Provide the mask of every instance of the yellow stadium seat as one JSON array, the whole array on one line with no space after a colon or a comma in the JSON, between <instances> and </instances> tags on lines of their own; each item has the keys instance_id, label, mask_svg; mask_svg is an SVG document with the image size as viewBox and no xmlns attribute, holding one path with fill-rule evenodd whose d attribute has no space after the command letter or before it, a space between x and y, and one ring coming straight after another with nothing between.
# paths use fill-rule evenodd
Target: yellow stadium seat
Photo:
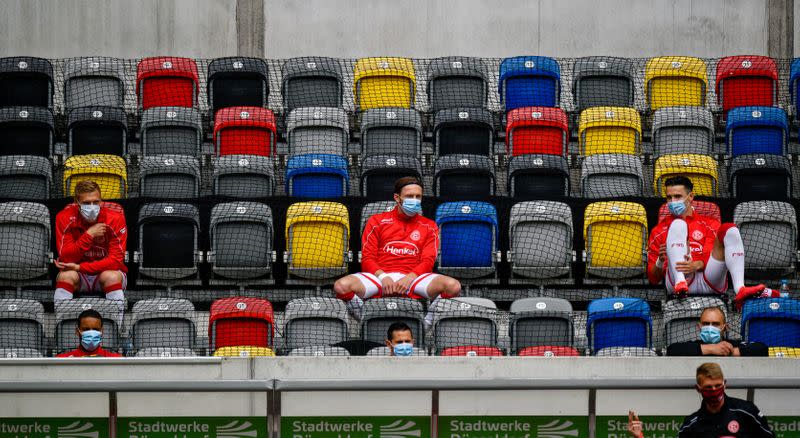
<instances>
[{"instance_id":1,"label":"yellow stadium seat","mask_svg":"<svg viewBox=\"0 0 800 438\"><path fill-rule=\"evenodd\" d=\"M674 106L704 106L708 81L706 63L701 59L692 57L672 56L651 58L646 64L645 73L646 97L650 109L654 111L660 108Z\"/></svg>"},{"instance_id":2,"label":"yellow stadium seat","mask_svg":"<svg viewBox=\"0 0 800 438\"><path fill-rule=\"evenodd\" d=\"M71 198L74 194L74 185L84 180L92 180L100 186L102 199L121 199L126 197L127 189L127 171L125 159L116 155L98 154L90 154L88 155L78 155L67 158L64 164L63 184L64 196Z\"/></svg>"},{"instance_id":3,"label":"yellow stadium seat","mask_svg":"<svg viewBox=\"0 0 800 438\"><path fill-rule=\"evenodd\" d=\"M586 247L584 256L587 266L587 274L608 278L625 278L644 275L645 248L648 228L646 211L642 205L630 202L597 202L588 205L585 210L583 234Z\"/></svg>"},{"instance_id":4,"label":"yellow stadium seat","mask_svg":"<svg viewBox=\"0 0 800 438\"><path fill-rule=\"evenodd\" d=\"M581 112L579 120L579 138L582 155L586 156L598 154L640 154L641 128L641 122L639 114L634 108L622 107L592 107Z\"/></svg>"},{"instance_id":5,"label":"yellow stadium seat","mask_svg":"<svg viewBox=\"0 0 800 438\"><path fill-rule=\"evenodd\" d=\"M786 347L769 347L769 357L794 358L800 358L800 348Z\"/></svg>"},{"instance_id":6,"label":"yellow stadium seat","mask_svg":"<svg viewBox=\"0 0 800 438\"><path fill-rule=\"evenodd\" d=\"M718 173L716 160L709 156L696 154L673 154L663 156L657 159L655 164L654 185L654 193L658 196L665 196L665 192L664 181L668 178L673 176L682 175L687 177L692 181L694 188L693 190L696 196L716 196L717 190Z\"/></svg>"},{"instance_id":7,"label":"yellow stadium seat","mask_svg":"<svg viewBox=\"0 0 800 438\"><path fill-rule=\"evenodd\" d=\"M347 263L351 257L348 244L349 234L349 220L347 208L343 204L332 202L300 202L290 206L287 212L286 231L287 252L284 258L288 265L289 273L298 277L315 279L330 278L346 273L347 269Z\"/></svg>"},{"instance_id":8,"label":"yellow stadium seat","mask_svg":"<svg viewBox=\"0 0 800 438\"><path fill-rule=\"evenodd\" d=\"M257 356L268 357L274 357L275 353L271 348L254 346L228 346L217 349L212 356L219 357L253 357Z\"/></svg>"},{"instance_id":9,"label":"yellow stadium seat","mask_svg":"<svg viewBox=\"0 0 800 438\"><path fill-rule=\"evenodd\" d=\"M413 106L416 87L415 70L410 58L385 57L360 58L356 63L354 69L354 92L356 109L361 111L373 108L388 107L398 107L409 108Z\"/></svg>"}]
</instances>

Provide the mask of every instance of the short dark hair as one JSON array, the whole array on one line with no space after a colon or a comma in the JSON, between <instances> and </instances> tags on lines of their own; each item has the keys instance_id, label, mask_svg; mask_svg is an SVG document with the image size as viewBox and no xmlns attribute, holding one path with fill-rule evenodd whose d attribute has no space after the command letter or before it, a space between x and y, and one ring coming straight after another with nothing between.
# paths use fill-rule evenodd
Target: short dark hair
<instances>
[{"instance_id":1,"label":"short dark hair","mask_svg":"<svg viewBox=\"0 0 800 438\"><path fill-rule=\"evenodd\" d=\"M93 309L88 309L84 310L79 314L77 322L79 326L80 325L80 321L85 318L95 318L99 320L102 328L103 322L103 320L101 314L97 311Z\"/></svg>"},{"instance_id":2,"label":"short dark hair","mask_svg":"<svg viewBox=\"0 0 800 438\"><path fill-rule=\"evenodd\" d=\"M398 332L407 331L412 332L413 337L413 333L410 327L405 323L401 321L396 321L389 326L387 332L387 340L392 342L394 332Z\"/></svg>"},{"instance_id":3,"label":"short dark hair","mask_svg":"<svg viewBox=\"0 0 800 438\"><path fill-rule=\"evenodd\" d=\"M693 184L689 178L685 176L681 175L677 175L666 179L665 183L665 187L675 186L680 185L684 186L689 192L693 192Z\"/></svg>"},{"instance_id":4,"label":"short dark hair","mask_svg":"<svg viewBox=\"0 0 800 438\"><path fill-rule=\"evenodd\" d=\"M412 176L405 176L407 177L402 177L396 180L394 186L394 194L400 194L403 188L408 185L414 185L412 184L418 185L422 188L422 183L418 177Z\"/></svg>"}]
</instances>

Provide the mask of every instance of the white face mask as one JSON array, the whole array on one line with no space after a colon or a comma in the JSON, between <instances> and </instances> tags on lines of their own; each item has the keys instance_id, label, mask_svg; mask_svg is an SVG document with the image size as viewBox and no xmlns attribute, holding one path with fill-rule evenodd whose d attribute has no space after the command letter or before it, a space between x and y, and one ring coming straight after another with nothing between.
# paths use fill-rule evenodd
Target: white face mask
<instances>
[{"instance_id":1,"label":"white face mask","mask_svg":"<svg viewBox=\"0 0 800 438\"><path fill-rule=\"evenodd\" d=\"M82 217L89 222L93 222L96 221L100 211L100 205L80 205L80 212Z\"/></svg>"}]
</instances>

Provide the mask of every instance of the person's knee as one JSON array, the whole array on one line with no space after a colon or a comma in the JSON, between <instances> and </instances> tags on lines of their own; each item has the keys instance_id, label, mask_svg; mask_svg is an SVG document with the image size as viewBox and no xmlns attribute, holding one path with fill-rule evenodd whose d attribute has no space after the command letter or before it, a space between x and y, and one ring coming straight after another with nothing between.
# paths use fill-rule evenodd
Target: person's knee
<instances>
[{"instance_id":1,"label":"person's knee","mask_svg":"<svg viewBox=\"0 0 800 438\"><path fill-rule=\"evenodd\" d=\"M451 277L447 277L443 279L441 295L445 298L450 298L455 297L460 295L461 289L461 283L456 279Z\"/></svg>"},{"instance_id":2,"label":"person's knee","mask_svg":"<svg viewBox=\"0 0 800 438\"><path fill-rule=\"evenodd\" d=\"M738 236L739 232L737 226L733 223L722 223L718 229L717 234L717 238L720 242L724 242L725 237L729 235L734 236Z\"/></svg>"},{"instance_id":3,"label":"person's knee","mask_svg":"<svg viewBox=\"0 0 800 438\"><path fill-rule=\"evenodd\" d=\"M684 220L680 218L675 218L671 223L669 227L669 232L685 232L688 230L688 226L685 220Z\"/></svg>"},{"instance_id":4,"label":"person's knee","mask_svg":"<svg viewBox=\"0 0 800 438\"><path fill-rule=\"evenodd\" d=\"M347 295L352 292L352 288L349 280L347 276L339 279L334 283L333 290L337 296L342 296Z\"/></svg>"},{"instance_id":5,"label":"person's knee","mask_svg":"<svg viewBox=\"0 0 800 438\"><path fill-rule=\"evenodd\" d=\"M98 281L99 279L100 285L104 287L117 284L122 284L123 280L122 274L118 271L103 271L99 276Z\"/></svg>"},{"instance_id":6,"label":"person's knee","mask_svg":"<svg viewBox=\"0 0 800 438\"><path fill-rule=\"evenodd\" d=\"M76 288L79 286L80 278L79 274L74 271L62 271L58 273L56 280L58 282L63 282L68 283L72 285Z\"/></svg>"}]
</instances>

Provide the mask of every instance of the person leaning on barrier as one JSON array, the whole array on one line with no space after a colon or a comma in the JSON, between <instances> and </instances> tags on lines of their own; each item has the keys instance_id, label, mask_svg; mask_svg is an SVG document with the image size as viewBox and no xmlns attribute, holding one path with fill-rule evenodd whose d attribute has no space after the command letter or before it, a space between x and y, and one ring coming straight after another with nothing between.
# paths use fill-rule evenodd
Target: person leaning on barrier
<instances>
[{"instance_id":1,"label":"person leaning on barrier","mask_svg":"<svg viewBox=\"0 0 800 438\"><path fill-rule=\"evenodd\" d=\"M120 354L102 349L102 339L103 323L102 316L95 309L87 309L80 313L76 327L76 331L79 341L78 347L74 350L58 354L57 357L122 357Z\"/></svg>"},{"instance_id":2,"label":"person leaning on barrier","mask_svg":"<svg viewBox=\"0 0 800 438\"><path fill-rule=\"evenodd\" d=\"M390 356L413 356L414 340L411 328L406 324L398 320L390 325L387 331L387 336L386 345L388 348Z\"/></svg>"},{"instance_id":3,"label":"person leaning on barrier","mask_svg":"<svg viewBox=\"0 0 800 438\"><path fill-rule=\"evenodd\" d=\"M667 347L667 356L699 356L703 355L712 356L768 356L768 347L762 343L756 342L746 343L734 340L728 340L726 336L728 328L723 310L717 306L704 309L698 323L698 340L674 343Z\"/></svg>"}]
</instances>

